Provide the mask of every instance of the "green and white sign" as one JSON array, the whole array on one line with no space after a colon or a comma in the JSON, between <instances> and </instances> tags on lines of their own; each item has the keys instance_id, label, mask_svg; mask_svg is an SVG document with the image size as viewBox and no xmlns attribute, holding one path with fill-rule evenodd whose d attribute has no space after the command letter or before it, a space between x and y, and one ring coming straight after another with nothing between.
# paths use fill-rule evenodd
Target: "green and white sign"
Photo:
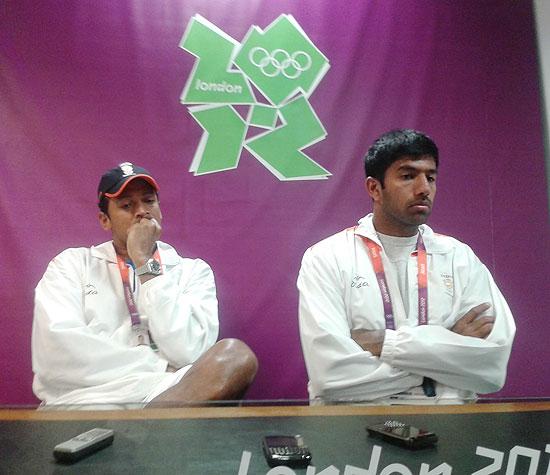
<instances>
[{"instance_id":1,"label":"green and white sign","mask_svg":"<svg viewBox=\"0 0 550 475\"><path fill-rule=\"evenodd\" d=\"M291 15L281 15L264 30L253 25L240 44L200 15L195 15L189 23L180 44L181 48L198 57L180 98L182 104L191 105L188 110L204 131L189 170L197 175L224 171L237 168L243 146L280 180L300 180L325 179L332 174L301 151L307 147L324 139L327 133L310 104L308 99L330 67L328 59L318 50ZM266 129L251 138L248 133L251 126ZM241 116L235 106L249 106L246 118Z\"/></svg>"}]
</instances>

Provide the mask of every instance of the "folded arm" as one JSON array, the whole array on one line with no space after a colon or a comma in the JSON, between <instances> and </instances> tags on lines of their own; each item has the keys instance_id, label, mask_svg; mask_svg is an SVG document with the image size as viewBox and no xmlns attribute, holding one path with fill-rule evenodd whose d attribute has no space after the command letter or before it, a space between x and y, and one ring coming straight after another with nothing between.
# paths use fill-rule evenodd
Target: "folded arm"
<instances>
[{"instance_id":1,"label":"folded arm","mask_svg":"<svg viewBox=\"0 0 550 475\"><path fill-rule=\"evenodd\" d=\"M168 360L171 367L180 368L193 362L214 344L218 335L217 303L213 273L209 266L201 260L182 259L178 266L165 266L164 274L156 276L145 274L140 276L141 285L138 306L140 314L148 317L149 329L162 356ZM127 252L136 267L142 266L152 257L161 233L160 224L151 216L147 215L130 227L127 240Z\"/></svg>"},{"instance_id":2,"label":"folded arm","mask_svg":"<svg viewBox=\"0 0 550 475\"><path fill-rule=\"evenodd\" d=\"M465 315L457 321L450 330L461 335L485 339L491 332L493 328L495 319L493 316L479 316L484 312L490 308L490 304L484 303L473 308ZM369 330L357 329L351 331L351 337L363 350L367 351L376 356L380 356L382 351L385 337L385 330Z\"/></svg>"},{"instance_id":3,"label":"folded arm","mask_svg":"<svg viewBox=\"0 0 550 475\"><path fill-rule=\"evenodd\" d=\"M342 281L339 277L336 264L330 261L331 257L319 259L309 249L304 257L298 280L300 295L299 317L302 346L313 395L329 399L359 399L368 400L383 397L401 392L421 384L422 377L397 368L381 360L370 352L364 351L359 344L352 339L343 297Z\"/></svg>"},{"instance_id":4,"label":"folded arm","mask_svg":"<svg viewBox=\"0 0 550 475\"><path fill-rule=\"evenodd\" d=\"M203 260L185 260L181 267L150 280L141 286L138 304L139 311L148 317L150 330L153 338L163 356L176 368L192 363L214 344L218 335L218 306L212 270Z\"/></svg>"},{"instance_id":5,"label":"folded arm","mask_svg":"<svg viewBox=\"0 0 550 475\"><path fill-rule=\"evenodd\" d=\"M515 324L509 308L488 270L470 250L466 282L463 288L454 290L460 294L455 300L451 314L442 325L426 325L414 327L401 327L397 330L386 330L380 359L393 366L412 373L430 377L449 386L481 393L497 392L503 386L506 376L507 365L515 332Z\"/></svg>"}]
</instances>

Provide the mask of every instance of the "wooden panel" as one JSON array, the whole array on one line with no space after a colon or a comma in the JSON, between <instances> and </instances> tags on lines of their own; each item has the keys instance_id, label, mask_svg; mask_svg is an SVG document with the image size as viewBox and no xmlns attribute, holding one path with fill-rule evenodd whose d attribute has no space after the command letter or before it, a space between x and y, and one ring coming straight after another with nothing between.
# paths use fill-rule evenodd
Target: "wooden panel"
<instances>
[{"instance_id":1,"label":"wooden panel","mask_svg":"<svg viewBox=\"0 0 550 475\"><path fill-rule=\"evenodd\" d=\"M196 407L180 408L90 411L78 411L15 409L0 409L0 420L34 420L38 421L89 420L126 420L171 419L229 418L264 417L289 417L326 416L424 414L452 414L541 411L550 410L550 400L540 402L526 402L454 405L450 406L332 406L296 406Z\"/></svg>"}]
</instances>

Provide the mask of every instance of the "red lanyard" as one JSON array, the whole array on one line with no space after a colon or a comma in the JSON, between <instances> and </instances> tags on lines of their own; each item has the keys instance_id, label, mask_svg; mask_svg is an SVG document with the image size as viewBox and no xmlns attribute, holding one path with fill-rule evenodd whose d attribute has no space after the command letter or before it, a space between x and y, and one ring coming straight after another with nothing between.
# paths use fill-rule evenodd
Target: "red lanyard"
<instances>
[{"instance_id":1,"label":"red lanyard","mask_svg":"<svg viewBox=\"0 0 550 475\"><path fill-rule=\"evenodd\" d=\"M383 266L381 255L382 247L371 239L363 237L368 248L369 254L376 276L382 297L383 303L386 328L395 330L395 322L392 303ZM427 300L428 296L427 281L427 254L420 231L419 231L416 247L418 274L417 273L418 289L418 325L426 325L428 322L428 313Z\"/></svg>"},{"instance_id":2,"label":"red lanyard","mask_svg":"<svg viewBox=\"0 0 550 475\"><path fill-rule=\"evenodd\" d=\"M130 314L132 330L133 332L136 345L151 345L151 340L147 326L148 325L143 324L136 305L129 281L129 274L128 265L124 259L119 255L117 253L117 261L122 281L125 300ZM154 252L154 259L160 263L160 257L158 249Z\"/></svg>"}]
</instances>

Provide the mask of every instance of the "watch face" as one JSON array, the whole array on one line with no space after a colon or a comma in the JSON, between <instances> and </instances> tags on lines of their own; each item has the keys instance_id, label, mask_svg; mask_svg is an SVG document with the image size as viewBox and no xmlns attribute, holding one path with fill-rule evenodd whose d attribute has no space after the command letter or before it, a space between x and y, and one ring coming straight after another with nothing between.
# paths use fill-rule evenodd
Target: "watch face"
<instances>
[{"instance_id":1,"label":"watch face","mask_svg":"<svg viewBox=\"0 0 550 475\"><path fill-rule=\"evenodd\" d=\"M151 259L142 266L136 269L136 275L142 275L146 274L155 275L162 275L162 268L160 263L153 259Z\"/></svg>"},{"instance_id":2,"label":"watch face","mask_svg":"<svg viewBox=\"0 0 550 475\"><path fill-rule=\"evenodd\" d=\"M159 275L161 272L161 266L159 262L155 260L151 260L149 263L149 267L152 274Z\"/></svg>"}]
</instances>

